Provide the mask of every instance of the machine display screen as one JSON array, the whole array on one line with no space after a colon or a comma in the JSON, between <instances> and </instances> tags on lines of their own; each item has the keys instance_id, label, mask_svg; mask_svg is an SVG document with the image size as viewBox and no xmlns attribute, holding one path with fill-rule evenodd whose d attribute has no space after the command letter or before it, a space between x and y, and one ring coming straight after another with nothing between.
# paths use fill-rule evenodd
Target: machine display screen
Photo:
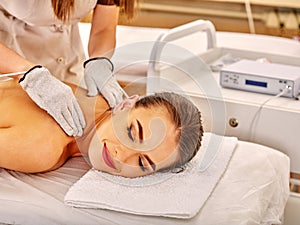
<instances>
[{"instance_id":1,"label":"machine display screen","mask_svg":"<svg viewBox=\"0 0 300 225\"><path fill-rule=\"evenodd\" d=\"M246 78L245 84L248 85L256 86L263 87L267 87L267 82L262 82L258 81L248 80Z\"/></svg>"}]
</instances>

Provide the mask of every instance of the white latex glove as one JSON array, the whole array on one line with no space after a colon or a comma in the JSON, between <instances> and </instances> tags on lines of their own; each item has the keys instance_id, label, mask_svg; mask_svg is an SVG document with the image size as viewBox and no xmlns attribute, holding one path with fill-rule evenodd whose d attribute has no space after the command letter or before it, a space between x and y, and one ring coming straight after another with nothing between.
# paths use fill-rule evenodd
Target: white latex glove
<instances>
[{"instance_id":1,"label":"white latex glove","mask_svg":"<svg viewBox=\"0 0 300 225\"><path fill-rule=\"evenodd\" d=\"M22 87L27 93L34 102L41 108L48 112L52 116L65 132L68 136L81 136L83 132L83 129L86 125L84 117L80 107L70 87L60 81L56 78L45 68L41 66L36 66L26 72L23 78L21 78L19 82Z\"/></svg>"},{"instance_id":2,"label":"white latex glove","mask_svg":"<svg viewBox=\"0 0 300 225\"><path fill-rule=\"evenodd\" d=\"M122 98L123 94L122 89L116 80L113 74L113 65L111 61L107 58L103 57L93 58L85 61L84 66L84 76L88 91L88 96L95 96L101 93L111 107L115 107L118 104L123 100Z\"/></svg>"}]
</instances>

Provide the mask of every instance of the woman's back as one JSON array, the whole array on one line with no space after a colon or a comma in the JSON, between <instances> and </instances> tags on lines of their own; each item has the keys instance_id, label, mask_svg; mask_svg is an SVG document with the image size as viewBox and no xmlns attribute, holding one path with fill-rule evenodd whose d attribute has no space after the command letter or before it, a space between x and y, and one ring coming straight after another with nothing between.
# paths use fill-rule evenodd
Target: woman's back
<instances>
[{"instance_id":1,"label":"woman's back","mask_svg":"<svg viewBox=\"0 0 300 225\"><path fill-rule=\"evenodd\" d=\"M68 137L51 116L37 106L22 89L16 80L9 80L11 81L0 82L0 110L1 114L0 119L0 167L26 172L37 172L49 170L59 166L64 162L66 157L69 157L69 153L65 151L68 144L70 144L74 138L72 137Z\"/></svg>"}]
</instances>

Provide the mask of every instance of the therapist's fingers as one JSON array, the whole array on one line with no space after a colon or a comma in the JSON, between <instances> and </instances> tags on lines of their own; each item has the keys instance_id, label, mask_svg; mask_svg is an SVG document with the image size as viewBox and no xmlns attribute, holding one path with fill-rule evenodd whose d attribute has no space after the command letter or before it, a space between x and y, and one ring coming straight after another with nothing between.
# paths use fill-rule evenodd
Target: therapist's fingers
<instances>
[{"instance_id":1,"label":"therapist's fingers","mask_svg":"<svg viewBox=\"0 0 300 225\"><path fill-rule=\"evenodd\" d=\"M86 123L85 118L81 109L77 101L77 100L74 99L73 104L75 112L75 113L77 116L79 121L79 125L81 128L85 128L86 127Z\"/></svg>"},{"instance_id":2,"label":"therapist's fingers","mask_svg":"<svg viewBox=\"0 0 300 225\"><path fill-rule=\"evenodd\" d=\"M90 77L89 76L85 76L85 80L88 91L88 94L87 95L91 97L98 95L98 90L97 85L94 80Z\"/></svg>"},{"instance_id":3,"label":"therapist's fingers","mask_svg":"<svg viewBox=\"0 0 300 225\"><path fill-rule=\"evenodd\" d=\"M54 118L60 126L68 136L73 136L75 132L74 131L72 124L73 122L68 120L68 119L70 115L70 113L68 113L62 112L60 115L56 116L54 116Z\"/></svg>"}]
</instances>

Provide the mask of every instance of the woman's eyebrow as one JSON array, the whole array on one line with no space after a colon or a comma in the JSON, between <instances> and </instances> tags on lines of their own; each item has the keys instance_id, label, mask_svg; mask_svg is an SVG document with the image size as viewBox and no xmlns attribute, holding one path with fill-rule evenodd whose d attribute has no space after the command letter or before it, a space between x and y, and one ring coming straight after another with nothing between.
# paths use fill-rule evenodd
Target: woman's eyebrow
<instances>
[{"instance_id":1,"label":"woman's eyebrow","mask_svg":"<svg viewBox=\"0 0 300 225\"><path fill-rule=\"evenodd\" d=\"M144 155L144 156L152 168L154 172L155 170L156 172L155 168L156 170L156 165L155 164L150 158L148 155Z\"/></svg>"},{"instance_id":2,"label":"woman's eyebrow","mask_svg":"<svg viewBox=\"0 0 300 225\"><path fill-rule=\"evenodd\" d=\"M144 137L143 132L143 127L142 127L140 122L139 121L138 119L137 121L138 127L139 141L142 142L143 142L143 135Z\"/></svg>"}]
</instances>

